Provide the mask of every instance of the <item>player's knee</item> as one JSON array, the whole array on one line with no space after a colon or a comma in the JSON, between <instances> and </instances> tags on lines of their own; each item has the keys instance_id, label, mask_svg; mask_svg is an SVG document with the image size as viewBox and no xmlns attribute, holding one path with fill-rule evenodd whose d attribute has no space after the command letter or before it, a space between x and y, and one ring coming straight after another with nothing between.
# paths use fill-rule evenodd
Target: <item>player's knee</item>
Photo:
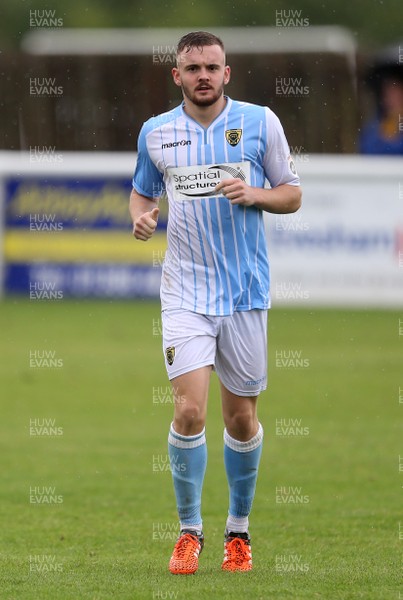
<instances>
[{"instance_id":1,"label":"player's knee","mask_svg":"<svg viewBox=\"0 0 403 600\"><path fill-rule=\"evenodd\" d=\"M181 404L177 404L175 407L175 411L174 426L176 431L182 435L195 435L201 431L205 424L205 412L196 402L186 401Z\"/></svg>"},{"instance_id":2,"label":"player's knee","mask_svg":"<svg viewBox=\"0 0 403 600\"><path fill-rule=\"evenodd\" d=\"M252 412L246 411L239 411L226 416L225 423L228 434L235 439L242 441L246 441L253 437L257 424L257 418Z\"/></svg>"}]
</instances>

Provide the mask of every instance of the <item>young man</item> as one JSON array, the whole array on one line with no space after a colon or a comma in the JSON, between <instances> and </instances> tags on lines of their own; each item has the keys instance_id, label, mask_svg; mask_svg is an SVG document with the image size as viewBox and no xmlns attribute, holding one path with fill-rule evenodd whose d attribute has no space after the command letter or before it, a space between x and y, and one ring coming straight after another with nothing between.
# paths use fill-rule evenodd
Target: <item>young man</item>
<instances>
[{"instance_id":1,"label":"young man","mask_svg":"<svg viewBox=\"0 0 403 600\"><path fill-rule=\"evenodd\" d=\"M198 567L198 557L204 543L201 512L201 494L207 459L205 423L210 376L213 367L220 379L224 428L224 460L229 486L229 511L226 524L223 571L250 571L252 565L248 518L252 507L264 432L257 418L257 397L266 387L267 357L267 310L269 306L269 269L262 211L287 214L298 210L301 200L299 180L289 154L289 148L278 118L268 108L232 100L224 95L224 87L230 80L230 67L226 66L223 42L208 32L193 32L184 36L177 46L177 67L172 69L173 80L182 90L184 102L173 110L148 120L143 126L138 139L138 157L130 203L134 237L146 242L156 230L159 208L155 190L165 188L169 202L168 245L162 273L161 290L163 338L166 366L175 397L174 418L170 428L168 446L181 531L169 564L171 574L194 573ZM265 177L270 181L271 189L264 189Z\"/></svg>"}]
</instances>

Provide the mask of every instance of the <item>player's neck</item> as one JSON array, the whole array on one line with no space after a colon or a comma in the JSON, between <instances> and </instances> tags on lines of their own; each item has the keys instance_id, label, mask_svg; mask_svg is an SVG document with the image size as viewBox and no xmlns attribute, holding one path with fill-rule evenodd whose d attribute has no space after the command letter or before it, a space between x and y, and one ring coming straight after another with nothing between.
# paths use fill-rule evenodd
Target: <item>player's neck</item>
<instances>
[{"instance_id":1,"label":"player's neck","mask_svg":"<svg viewBox=\"0 0 403 600\"><path fill-rule=\"evenodd\" d=\"M209 127L210 125L224 109L227 103L227 100L225 96L221 96L213 105L209 106L200 106L196 105L187 98L184 98L184 111L194 120L198 123L205 128Z\"/></svg>"}]
</instances>

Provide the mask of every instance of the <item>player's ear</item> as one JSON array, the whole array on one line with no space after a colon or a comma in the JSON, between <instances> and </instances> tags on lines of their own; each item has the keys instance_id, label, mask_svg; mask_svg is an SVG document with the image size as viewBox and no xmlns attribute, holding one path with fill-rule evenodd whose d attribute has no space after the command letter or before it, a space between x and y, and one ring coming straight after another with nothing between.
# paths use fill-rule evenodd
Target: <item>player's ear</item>
<instances>
[{"instance_id":1,"label":"player's ear","mask_svg":"<svg viewBox=\"0 0 403 600\"><path fill-rule=\"evenodd\" d=\"M173 80L176 85L180 87L181 86L181 82L179 70L179 69L175 67L173 68L172 69L172 74Z\"/></svg>"},{"instance_id":2,"label":"player's ear","mask_svg":"<svg viewBox=\"0 0 403 600\"><path fill-rule=\"evenodd\" d=\"M224 85L228 84L230 80L231 72L231 70L229 66L227 64L224 69Z\"/></svg>"}]
</instances>

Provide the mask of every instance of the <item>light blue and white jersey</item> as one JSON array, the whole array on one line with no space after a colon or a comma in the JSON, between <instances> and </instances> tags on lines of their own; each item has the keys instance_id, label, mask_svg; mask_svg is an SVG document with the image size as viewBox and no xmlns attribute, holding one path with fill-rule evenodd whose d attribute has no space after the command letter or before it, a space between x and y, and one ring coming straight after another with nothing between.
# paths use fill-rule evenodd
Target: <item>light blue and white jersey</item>
<instances>
[{"instance_id":1,"label":"light blue and white jersey","mask_svg":"<svg viewBox=\"0 0 403 600\"><path fill-rule=\"evenodd\" d=\"M204 128L185 113L183 104L168 112L148 120L142 127L138 142L138 159L133 180L134 190L147 197L158 197L165 188L169 204L167 232L168 246L163 267L161 283L161 309L182 308L206 315L229 315L236 311L270 308L269 267L262 210L256 208L233 205L223 195L214 195L214 188L223 179L241 177L251 186L264 188L266 178L272 187L284 184L299 185L299 179L290 156L289 147L279 120L269 108L227 99L226 107L208 128Z\"/></svg>"}]
</instances>

